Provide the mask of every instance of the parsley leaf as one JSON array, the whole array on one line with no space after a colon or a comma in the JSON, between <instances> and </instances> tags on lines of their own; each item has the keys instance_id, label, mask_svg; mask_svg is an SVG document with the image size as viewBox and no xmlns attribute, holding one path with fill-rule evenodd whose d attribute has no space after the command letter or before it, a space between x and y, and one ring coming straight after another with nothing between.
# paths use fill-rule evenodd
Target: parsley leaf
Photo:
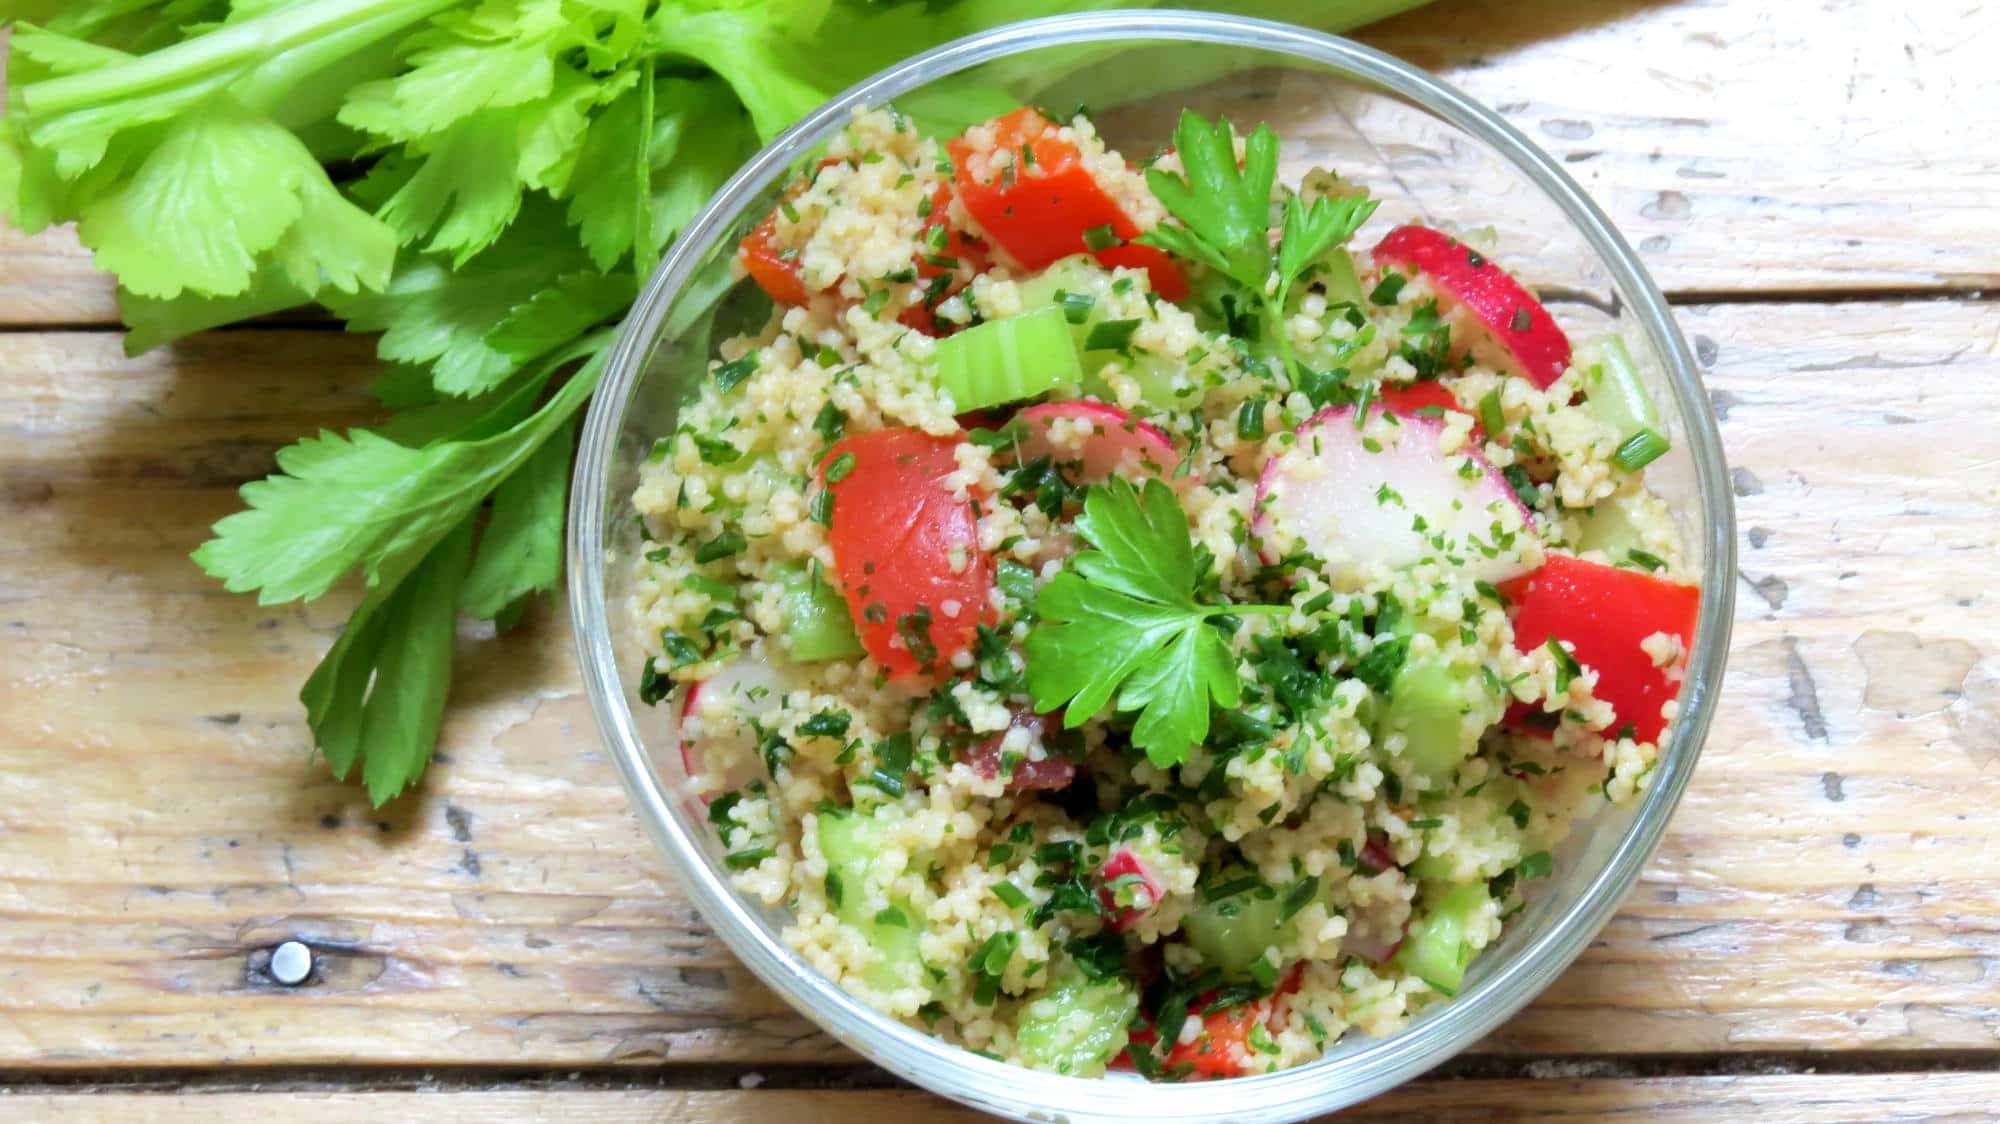
<instances>
[{"instance_id":1,"label":"parsley leaf","mask_svg":"<svg viewBox=\"0 0 2000 1124\"><path fill-rule=\"evenodd\" d=\"M1283 286L1288 286L1329 251L1346 243L1378 207L1378 201L1364 197L1319 198L1307 206L1295 195L1286 200L1277 269Z\"/></svg>"},{"instance_id":2,"label":"parsley leaf","mask_svg":"<svg viewBox=\"0 0 2000 1124\"><path fill-rule=\"evenodd\" d=\"M1140 237L1139 241L1209 265L1253 291L1261 292L1272 268L1268 234L1270 198L1276 175L1279 139L1267 125L1260 125L1247 140L1243 166L1238 169L1233 130L1225 117L1212 123L1184 108L1173 137L1186 172L1185 178L1159 169L1148 170L1147 181L1154 194L1183 226L1160 225Z\"/></svg>"},{"instance_id":3,"label":"parsley leaf","mask_svg":"<svg viewBox=\"0 0 2000 1124\"><path fill-rule=\"evenodd\" d=\"M1210 704L1233 708L1241 701L1241 683L1226 639L1207 622L1223 614L1284 613L1279 606L1202 605L1194 597L1202 576L1185 515L1171 489L1158 479L1147 479L1143 495L1120 477L1086 491L1077 528L1092 546L1043 587L1037 599L1038 625L1026 640L1026 679L1036 710L1047 712L1065 704L1064 725L1075 728L1110 706L1121 712L1138 712L1132 741L1162 768L1184 760L1190 747L1208 736Z\"/></svg>"}]
</instances>

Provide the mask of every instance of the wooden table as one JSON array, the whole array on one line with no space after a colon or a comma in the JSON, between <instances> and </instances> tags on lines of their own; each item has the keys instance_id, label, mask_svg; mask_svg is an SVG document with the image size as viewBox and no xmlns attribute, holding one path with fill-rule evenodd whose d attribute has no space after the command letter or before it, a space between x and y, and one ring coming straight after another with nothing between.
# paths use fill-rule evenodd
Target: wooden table
<instances>
[{"instance_id":1,"label":"wooden table","mask_svg":"<svg viewBox=\"0 0 2000 1124\"><path fill-rule=\"evenodd\" d=\"M1991 1117L2000 1094L2000 759L2000 304L2000 8L1971 3L1450 1L1368 32L1369 41L1444 73L1549 147L1620 223L1675 300L1720 412L1740 505L1742 585L1728 685L1699 773L1662 849L1624 909L1562 981L1502 1031L1429 1078L1358 1111L1357 1120L1658 1114L1694 1120ZM290 1113L309 1119L841 1120L964 1116L865 1067L754 983L701 923L638 830L585 711L561 614L545 610L504 646L468 632L444 751L424 793L378 814L312 758L294 691L344 618L345 604L268 608L218 590L185 557L284 443L309 430L369 420L370 342L307 325L217 332L165 353L123 358L109 288L67 236L0 242L0 996L0 1119L180 1120ZM316 950L314 975L296 990L273 982L269 951L291 937Z\"/></svg>"}]
</instances>

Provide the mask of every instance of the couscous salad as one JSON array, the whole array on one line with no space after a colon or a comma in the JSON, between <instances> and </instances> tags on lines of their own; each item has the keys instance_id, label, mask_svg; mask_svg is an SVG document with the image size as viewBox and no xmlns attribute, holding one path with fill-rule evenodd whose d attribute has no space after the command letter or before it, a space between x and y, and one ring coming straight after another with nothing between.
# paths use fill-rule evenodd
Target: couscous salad
<instances>
[{"instance_id":1,"label":"couscous salad","mask_svg":"<svg viewBox=\"0 0 2000 1124\"><path fill-rule=\"evenodd\" d=\"M759 331L728 340L655 449L635 498L648 536L636 607L652 657L636 673L645 702L678 708L682 757L743 895L790 912L784 938L807 962L880 1011L969 1049L1054 1073L1208 1079L1264 1072L1313 1060L1350 1029L1382 1036L1457 989L1577 821L1640 790L1671 731L1699 598L1670 519L1642 472L1668 445L1624 345L1614 336L1572 343L1541 303L1478 246L1424 226L1399 226L1359 244L1374 201L1330 171L1279 185L1276 136L1183 114L1173 147L1138 164L1105 147L1088 119L1021 109L940 142L889 108L860 114L740 247L739 264L776 306Z\"/></svg>"}]
</instances>

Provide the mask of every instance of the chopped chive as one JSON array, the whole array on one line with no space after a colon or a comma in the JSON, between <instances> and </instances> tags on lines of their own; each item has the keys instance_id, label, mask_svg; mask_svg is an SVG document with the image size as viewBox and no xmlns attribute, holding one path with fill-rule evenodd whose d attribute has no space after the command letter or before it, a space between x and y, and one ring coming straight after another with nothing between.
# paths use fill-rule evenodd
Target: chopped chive
<instances>
[{"instance_id":1,"label":"chopped chive","mask_svg":"<svg viewBox=\"0 0 2000 1124\"><path fill-rule=\"evenodd\" d=\"M730 529L722 532L713 539L702 544L695 550L695 561L699 564L705 564L733 556L747 548L747 541L740 531Z\"/></svg>"},{"instance_id":2,"label":"chopped chive","mask_svg":"<svg viewBox=\"0 0 2000 1124\"><path fill-rule=\"evenodd\" d=\"M757 847L729 853L724 858L724 865L734 872L754 867L766 859L774 857L776 853L772 847Z\"/></svg>"},{"instance_id":3,"label":"chopped chive","mask_svg":"<svg viewBox=\"0 0 2000 1124\"><path fill-rule=\"evenodd\" d=\"M1265 435L1264 408L1266 403L1260 398L1254 398L1244 401L1239 408L1236 423L1238 438L1247 441L1261 441Z\"/></svg>"},{"instance_id":4,"label":"chopped chive","mask_svg":"<svg viewBox=\"0 0 2000 1124\"><path fill-rule=\"evenodd\" d=\"M1665 560L1656 555L1638 548L1628 550L1628 560L1652 572L1657 572L1667 567Z\"/></svg>"},{"instance_id":5,"label":"chopped chive","mask_svg":"<svg viewBox=\"0 0 2000 1124\"><path fill-rule=\"evenodd\" d=\"M1506 423L1498 391L1493 389L1483 396L1477 406L1479 420L1489 439L1497 438Z\"/></svg>"},{"instance_id":6,"label":"chopped chive","mask_svg":"<svg viewBox=\"0 0 2000 1124\"><path fill-rule=\"evenodd\" d=\"M817 413L812 423L813 429L825 440L830 443L836 441L844 434L847 418L845 413L828 401Z\"/></svg>"},{"instance_id":7,"label":"chopped chive","mask_svg":"<svg viewBox=\"0 0 2000 1124\"><path fill-rule=\"evenodd\" d=\"M844 451L832 460L825 470L825 479L828 484L838 484L854 471L856 462L855 454L850 451Z\"/></svg>"},{"instance_id":8,"label":"chopped chive","mask_svg":"<svg viewBox=\"0 0 2000 1124\"><path fill-rule=\"evenodd\" d=\"M1556 661L1556 691L1561 692L1567 690L1571 683L1583 673L1581 667L1575 658L1561 643L1555 636L1550 636L1545 645Z\"/></svg>"},{"instance_id":9,"label":"chopped chive","mask_svg":"<svg viewBox=\"0 0 2000 1124\"><path fill-rule=\"evenodd\" d=\"M1612 457L1613 463L1626 472L1635 472L1649 464L1668 451L1670 445L1666 438L1650 428L1640 430L1624 441Z\"/></svg>"},{"instance_id":10,"label":"chopped chive","mask_svg":"<svg viewBox=\"0 0 2000 1124\"><path fill-rule=\"evenodd\" d=\"M1085 351L1105 350L1124 351L1129 347L1132 338L1141 323L1138 319L1105 320L1092 327L1085 341Z\"/></svg>"},{"instance_id":11,"label":"chopped chive","mask_svg":"<svg viewBox=\"0 0 2000 1124\"><path fill-rule=\"evenodd\" d=\"M1081 325L1087 322L1094 307L1095 301L1091 294L1064 291L1059 294L1058 299L1066 320L1070 325Z\"/></svg>"},{"instance_id":12,"label":"chopped chive","mask_svg":"<svg viewBox=\"0 0 2000 1124\"><path fill-rule=\"evenodd\" d=\"M1084 245L1090 250L1097 251L1119 246L1122 240L1115 233L1111 225L1107 223L1085 229L1083 236Z\"/></svg>"},{"instance_id":13,"label":"chopped chive","mask_svg":"<svg viewBox=\"0 0 2000 1124\"><path fill-rule=\"evenodd\" d=\"M993 884L992 888L994 895L1010 907L1018 909L1028 904L1030 899L1021 889L1012 882L1003 880Z\"/></svg>"}]
</instances>

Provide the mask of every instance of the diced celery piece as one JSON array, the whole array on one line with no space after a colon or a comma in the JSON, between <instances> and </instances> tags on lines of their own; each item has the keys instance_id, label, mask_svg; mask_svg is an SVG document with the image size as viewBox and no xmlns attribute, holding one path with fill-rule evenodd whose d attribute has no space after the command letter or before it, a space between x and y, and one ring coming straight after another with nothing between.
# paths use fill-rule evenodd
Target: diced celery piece
<instances>
[{"instance_id":1,"label":"diced celery piece","mask_svg":"<svg viewBox=\"0 0 2000 1124\"><path fill-rule=\"evenodd\" d=\"M1074 255L1055 262L1039 273L1015 283L1023 313L1046 307L1063 308L1061 297L1066 294L1080 294L1092 298L1091 308L1085 310L1080 301L1074 303L1079 315L1072 325L1079 350L1091 326L1104 318L1097 296L1107 287L1108 272L1087 255Z\"/></svg>"},{"instance_id":2,"label":"diced celery piece","mask_svg":"<svg viewBox=\"0 0 2000 1124\"><path fill-rule=\"evenodd\" d=\"M1502 705L1480 677L1460 673L1435 655L1410 659L1397 674L1377 727L1383 736L1399 732L1407 742L1400 758L1421 775L1442 780L1476 749L1480 735L1502 716Z\"/></svg>"},{"instance_id":3,"label":"diced celery piece","mask_svg":"<svg viewBox=\"0 0 2000 1124\"><path fill-rule=\"evenodd\" d=\"M882 840L884 823L860 812L821 813L817 820L818 843L829 869L829 881L840 886L835 912L841 922L859 932L878 955L863 974L871 986L889 990L925 984L924 967L917 947L922 917L906 900L892 897L888 909L870 909L867 887L879 880L872 876L871 858L886 849Z\"/></svg>"},{"instance_id":4,"label":"diced celery piece","mask_svg":"<svg viewBox=\"0 0 2000 1124\"><path fill-rule=\"evenodd\" d=\"M1473 916L1490 898L1483 883L1467 883L1433 894L1426 891L1424 907L1412 924L1404 941L1394 957L1394 963L1447 996L1454 996L1462 984L1472 951L1466 937Z\"/></svg>"},{"instance_id":5,"label":"diced celery piece","mask_svg":"<svg viewBox=\"0 0 2000 1124\"><path fill-rule=\"evenodd\" d=\"M1621 442L1644 429L1659 429L1659 417L1655 404L1640 379L1634 362L1621 337L1610 335L1600 342L1600 361L1586 370L1585 406L1594 414L1617 431Z\"/></svg>"},{"instance_id":6,"label":"diced celery piece","mask_svg":"<svg viewBox=\"0 0 2000 1124\"><path fill-rule=\"evenodd\" d=\"M845 599L812 568L790 563L779 570L778 578L782 591L782 603L791 658L800 662L819 662L860 657L864 650L859 640Z\"/></svg>"},{"instance_id":7,"label":"diced celery piece","mask_svg":"<svg viewBox=\"0 0 2000 1124\"><path fill-rule=\"evenodd\" d=\"M1046 307L1012 317L987 322L937 341L937 378L959 411L975 410L1031 398L1056 388L1077 385L1082 375L1077 349L1061 309Z\"/></svg>"},{"instance_id":8,"label":"diced celery piece","mask_svg":"<svg viewBox=\"0 0 2000 1124\"><path fill-rule=\"evenodd\" d=\"M1095 1077L1102 1075L1108 1065L1128 1044L1128 1028L1139 1006L1137 988L1126 979L1089 980L1073 967L1056 974L1056 981L1020 1008L1015 1039L1023 1062L1030 1068L1072 1076Z\"/></svg>"},{"instance_id":9,"label":"diced celery piece","mask_svg":"<svg viewBox=\"0 0 2000 1124\"><path fill-rule=\"evenodd\" d=\"M1186 368L1179 362L1141 351L1124 354L1111 349L1087 347L1093 329L1107 319L1103 310L1110 291L1110 274L1087 255L1076 255L1056 262L1037 275L1016 283L1024 313L1049 308L1061 313L1070 330L1080 362L1079 390L1110 402L1118 398L1097 373L1115 358L1138 385L1142 401L1160 409L1186 409L1199 399L1199 392L1177 396L1174 384Z\"/></svg>"},{"instance_id":10,"label":"diced celery piece","mask_svg":"<svg viewBox=\"0 0 2000 1124\"><path fill-rule=\"evenodd\" d=\"M1227 975L1240 976L1272 946L1289 941L1296 924L1289 918L1279 922L1283 907L1281 892L1260 883L1255 887L1213 901L1203 900L1184 920L1182 930L1190 946ZM1228 875L1222 875L1224 882L1234 880Z\"/></svg>"},{"instance_id":11,"label":"diced celery piece","mask_svg":"<svg viewBox=\"0 0 2000 1124\"><path fill-rule=\"evenodd\" d=\"M1600 500L1580 516L1581 530L1575 547L1580 551L1601 551L1615 563L1625 559L1633 549L1643 547L1646 540L1642 530L1643 516L1633 510L1630 502L1621 495Z\"/></svg>"},{"instance_id":12,"label":"diced celery piece","mask_svg":"<svg viewBox=\"0 0 2000 1124\"><path fill-rule=\"evenodd\" d=\"M1453 864L1449 859L1426 851L1407 867L1407 872L1411 877L1422 880L1436 880L1449 877L1453 869Z\"/></svg>"},{"instance_id":13,"label":"diced celery piece","mask_svg":"<svg viewBox=\"0 0 2000 1124\"><path fill-rule=\"evenodd\" d=\"M1352 258L1344 248L1334 250L1321 259L1317 279L1325 286L1327 299L1330 304L1346 303L1361 304L1365 300L1362 285Z\"/></svg>"}]
</instances>

